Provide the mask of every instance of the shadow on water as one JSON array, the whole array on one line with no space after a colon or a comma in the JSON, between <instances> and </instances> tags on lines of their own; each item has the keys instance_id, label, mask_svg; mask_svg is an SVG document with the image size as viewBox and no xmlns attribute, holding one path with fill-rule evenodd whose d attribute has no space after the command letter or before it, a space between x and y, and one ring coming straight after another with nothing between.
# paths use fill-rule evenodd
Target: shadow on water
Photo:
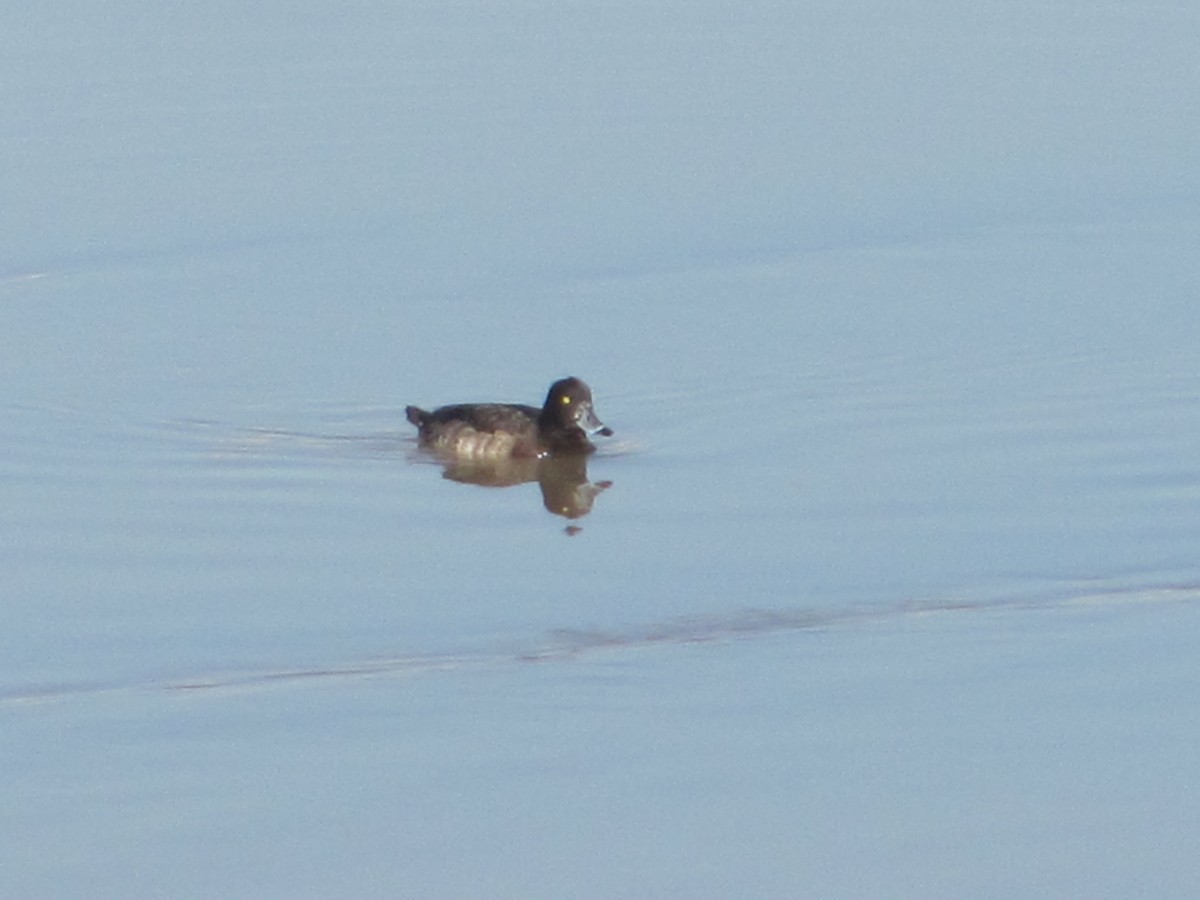
<instances>
[{"instance_id":1,"label":"shadow on water","mask_svg":"<svg viewBox=\"0 0 1200 900\"><path fill-rule=\"evenodd\" d=\"M234 432L218 442L221 456L305 451L338 457L380 456L391 460L401 451L409 463L441 466L445 479L459 483L491 488L502 488L534 483L539 487L545 509L552 514L574 521L591 513L597 497L613 485L611 480L591 481L588 474L588 456L569 455L541 458L506 458L494 460L474 460L442 455L417 446L415 439L386 433L319 433L267 428L231 429L218 423L188 422L179 425L183 430L196 430L203 427ZM582 530L575 524L564 529L569 536ZM604 454L610 457L625 452L618 449Z\"/></svg>"},{"instance_id":2,"label":"shadow on water","mask_svg":"<svg viewBox=\"0 0 1200 900\"><path fill-rule=\"evenodd\" d=\"M547 459L507 459L495 461L435 460L442 464L444 478L457 482L487 487L508 487L534 482L538 483L546 511L573 521L589 514L597 497L612 485L611 481L591 482L588 477L586 456L567 456ZM568 534L575 533L576 529L568 528Z\"/></svg>"},{"instance_id":3,"label":"shadow on water","mask_svg":"<svg viewBox=\"0 0 1200 900\"><path fill-rule=\"evenodd\" d=\"M748 609L719 615L685 617L615 629L560 628L550 631L523 647L450 653L434 653L346 662L340 665L215 672L168 679L101 683L68 683L14 686L0 690L0 706L45 702L116 693L205 693L254 690L302 683L388 678L536 663L569 662L598 653L745 640L783 633L817 632L939 614L952 615L1009 610L1050 610L1070 607L1195 602L1200 600L1200 584L1180 582L1142 585L1086 583L1035 596L1002 595L985 599L942 598L829 609L805 608Z\"/></svg>"}]
</instances>

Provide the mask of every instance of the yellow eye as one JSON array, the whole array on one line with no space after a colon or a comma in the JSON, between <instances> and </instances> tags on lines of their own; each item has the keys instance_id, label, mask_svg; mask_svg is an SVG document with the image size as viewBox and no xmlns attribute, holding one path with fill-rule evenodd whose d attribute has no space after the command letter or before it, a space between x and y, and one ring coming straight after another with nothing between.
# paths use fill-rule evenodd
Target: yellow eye
<instances>
[{"instance_id":1,"label":"yellow eye","mask_svg":"<svg viewBox=\"0 0 1200 900\"><path fill-rule=\"evenodd\" d=\"M569 405L572 401L569 396L563 396L561 399L561 403L564 405Z\"/></svg>"}]
</instances>

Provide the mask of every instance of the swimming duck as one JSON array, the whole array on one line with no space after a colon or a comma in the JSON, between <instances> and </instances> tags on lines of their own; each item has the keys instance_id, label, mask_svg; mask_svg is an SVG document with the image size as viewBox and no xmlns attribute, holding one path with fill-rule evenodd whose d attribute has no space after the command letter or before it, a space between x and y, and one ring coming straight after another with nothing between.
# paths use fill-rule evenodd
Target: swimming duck
<instances>
[{"instance_id":1,"label":"swimming duck","mask_svg":"<svg viewBox=\"0 0 1200 900\"><path fill-rule=\"evenodd\" d=\"M573 376L554 382L541 408L517 404L481 403L447 405L429 412L414 406L406 406L406 419L419 428L419 440L423 446L454 457L470 459L539 458L553 455L586 454L596 450L588 437L595 434L610 436L613 432L599 420L594 412L592 393L587 384Z\"/></svg>"}]
</instances>

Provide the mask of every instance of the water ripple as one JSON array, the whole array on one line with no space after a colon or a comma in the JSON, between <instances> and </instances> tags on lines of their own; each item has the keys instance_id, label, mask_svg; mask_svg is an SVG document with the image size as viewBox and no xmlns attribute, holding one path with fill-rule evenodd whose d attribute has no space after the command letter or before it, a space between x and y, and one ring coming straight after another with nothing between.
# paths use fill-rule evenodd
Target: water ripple
<instances>
[{"instance_id":1,"label":"water ripple","mask_svg":"<svg viewBox=\"0 0 1200 900\"><path fill-rule=\"evenodd\" d=\"M884 605L837 609L802 608L746 609L727 614L689 616L617 629L561 628L550 631L522 648L454 653L434 653L348 661L340 664L223 671L136 681L84 682L15 686L0 690L0 708L119 694L220 695L280 687L404 677L533 663L567 663L602 653L754 639L789 632L816 632L931 615L1014 610L1047 610L1059 608L1194 602L1200 599L1200 584L1165 582L1141 585L1078 585L1052 592L1026 596L1005 595L982 599L952 596Z\"/></svg>"}]
</instances>

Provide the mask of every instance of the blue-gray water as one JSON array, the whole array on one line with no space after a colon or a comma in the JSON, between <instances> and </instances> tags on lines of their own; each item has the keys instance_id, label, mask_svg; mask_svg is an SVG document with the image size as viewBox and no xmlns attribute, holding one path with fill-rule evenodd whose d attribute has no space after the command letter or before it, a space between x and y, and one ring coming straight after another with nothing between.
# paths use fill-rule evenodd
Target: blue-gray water
<instances>
[{"instance_id":1,"label":"blue-gray water","mask_svg":"<svg viewBox=\"0 0 1200 900\"><path fill-rule=\"evenodd\" d=\"M32 9L11 25L0 73L6 116L0 135L0 761L9 776L0 810L0 895L19 897L1013 897L1193 897L1197 888L1200 584L1200 207L1200 73L1192 61L1200 13L1181 5L884 4L355 4L154 10L135 3ZM418 452L402 407L474 400L537 401L565 373L588 379L612 436L587 463L587 507L558 516L537 482L502 488L456 482Z\"/></svg>"}]
</instances>

